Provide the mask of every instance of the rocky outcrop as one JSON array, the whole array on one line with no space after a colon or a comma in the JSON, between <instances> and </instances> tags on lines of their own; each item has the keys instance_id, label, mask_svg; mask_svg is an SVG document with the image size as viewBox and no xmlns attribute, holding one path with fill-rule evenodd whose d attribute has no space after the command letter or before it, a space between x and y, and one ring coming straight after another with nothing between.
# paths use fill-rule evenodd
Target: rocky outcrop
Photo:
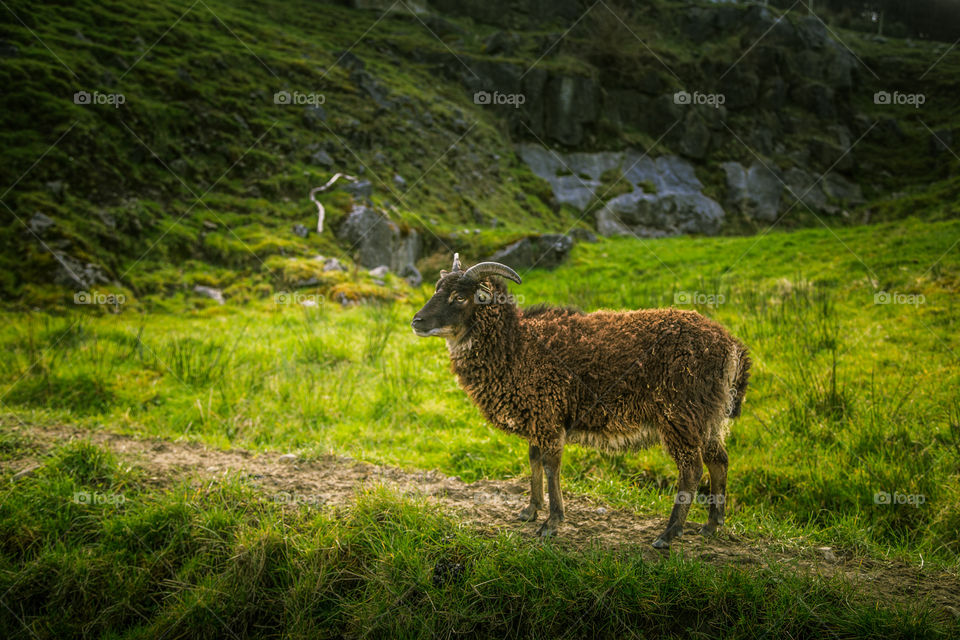
<instances>
[{"instance_id":1,"label":"rocky outcrop","mask_svg":"<svg viewBox=\"0 0 960 640\"><path fill-rule=\"evenodd\" d=\"M340 240L345 243L348 251L358 253L358 264L368 269L386 266L392 271L403 276L419 276L414 264L419 257L421 249L420 237L415 230L402 231L399 226L388 218L385 214L366 205L356 203L338 230L337 235Z\"/></svg>"},{"instance_id":2,"label":"rocky outcrop","mask_svg":"<svg viewBox=\"0 0 960 640\"><path fill-rule=\"evenodd\" d=\"M494 254L488 259L517 268L553 268L563 263L567 258L574 244L574 239L570 235L554 234L543 234L545 235L527 237L515 242Z\"/></svg>"},{"instance_id":3,"label":"rocky outcrop","mask_svg":"<svg viewBox=\"0 0 960 640\"><path fill-rule=\"evenodd\" d=\"M821 177L797 167L793 167L786 171L781 171L774 166L766 166L758 162L747 168L736 162L728 162L721 165L726 175L727 195L725 201L728 209L738 211L751 219L763 222L773 222L782 214L795 208L809 208L815 212L831 215L839 213L842 207L864 203L860 186L851 182L838 173L830 172Z\"/></svg>"},{"instance_id":4,"label":"rocky outcrop","mask_svg":"<svg viewBox=\"0 0 960 640\"><path fill-rule=\"evenodd\" d=\"M597 230L602 235L634 235L645 237L694 233L713 234L719 232L725 213L719 204L702 193L703 186L690 163L676 156L662 156L655 159L635 151L562 154L536 145L520 145L518 152L534 173L550 183L555 199L583 211L589 206L598 207L596 215ZM609 198L607 193L619 187L603 180L613 172L618 172L631 191Z\"/></svg>"},{"instance_id":5,"label":"rocky outcrop","mask_svg":"<svg viewBox=\"0 0 960 640\"><path fill-rule=\"evenodd\" d=\"M784 185L781 177L771 172L765 165L757 162L745 169L739 162L726 162L721 165L726 175L727 193L725 203L729 209L739 211L753 219L773 222L780 212L781 194Z\"/></svg>"}]
</instances>

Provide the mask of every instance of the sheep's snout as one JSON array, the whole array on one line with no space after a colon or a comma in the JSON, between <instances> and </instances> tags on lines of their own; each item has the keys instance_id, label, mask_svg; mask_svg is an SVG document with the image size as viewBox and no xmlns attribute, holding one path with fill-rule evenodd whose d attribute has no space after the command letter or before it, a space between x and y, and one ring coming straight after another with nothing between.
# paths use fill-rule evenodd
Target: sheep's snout
<instances>
[{"instance_id":1,"label":"sheep's snout","mask_svg":"<svg viewBox=\"0 0 960 640\"><path fill-rule=\"evenodd\" d=\"M439 327L429 328L429 324L424 317L418 314L411 321L411 326L416 335L423 337L449 337L452 333L451 328Z\"/></svg>"}]
</instances>

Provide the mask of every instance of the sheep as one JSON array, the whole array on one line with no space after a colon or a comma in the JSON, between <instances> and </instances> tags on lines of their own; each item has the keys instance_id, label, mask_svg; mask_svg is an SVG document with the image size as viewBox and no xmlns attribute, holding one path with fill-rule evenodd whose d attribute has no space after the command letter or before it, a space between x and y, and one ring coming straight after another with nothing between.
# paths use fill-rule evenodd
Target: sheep
<instances>
[{"instance_id":1,"label":"sheep","mask_svg":"<svg viewBox=\"0 0 960 640\"><path fill-rule=\"evenodd\" d=\"M459 383L493 426L528 440L531 481L530 503L517 516L524 521L535 521L539 510L546 508L542 483L546 474L549 499L549 515L537 532L542 538L554 535L565 517L560 482L562 451L568 442L609 450L641 448L661 443L677 465L679 478L677 493L667 526L652 544L662 550L681 534L705 464L710 478L709 519L699 532L709 537L723 524L728 460L724 444L731 419L739 417L749 375L750 361L746 347L717 323L693 311L672 308L584 313L580 310L539 305L520 310L500 278L522 283L514 269L500 263L482 262L463 271L456 253L451 271L442 270L433 295L410 323L417 336L446 338L451 367Z\"/></svg>"}]
</instances>

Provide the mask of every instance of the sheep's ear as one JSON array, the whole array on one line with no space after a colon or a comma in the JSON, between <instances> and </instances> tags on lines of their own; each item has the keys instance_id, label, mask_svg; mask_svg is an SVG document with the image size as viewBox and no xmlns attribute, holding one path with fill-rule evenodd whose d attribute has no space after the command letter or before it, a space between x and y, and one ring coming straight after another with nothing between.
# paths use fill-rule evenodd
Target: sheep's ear
<instances>
[{"instance_id":1,"label":"sheep's ear","mask_svg":"<svg viewBox=\"0 0 960 640\"><path fill-rule=\"evenodd\" d=\"M445 270L441 270L440 273L440 277L441 279L448 275L449 275L450 271Z\"/></svg>"}]
</instances>

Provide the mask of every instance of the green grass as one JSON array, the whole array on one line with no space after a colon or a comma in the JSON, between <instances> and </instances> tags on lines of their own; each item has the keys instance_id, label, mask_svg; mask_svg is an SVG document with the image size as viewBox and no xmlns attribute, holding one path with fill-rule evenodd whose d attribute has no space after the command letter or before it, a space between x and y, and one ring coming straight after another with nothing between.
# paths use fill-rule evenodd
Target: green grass
<instances>
[{"instance_id":1,"label":"green grass","mask_svg":"<svg viewBox=\"0 0 960 640\"><path fill-rule=\"evenodd\" d=\"M120 466L110 453L82 441L57 449L36 473L0 490L0 591L4 595L0 626L5 638L107 637L111 638L334 637L531 637L718 636L734 638L785 637L946 638L960 628L918 605L875 608L841 582L814 580L771 562L749 573L734 567L717 567L677 555L652 564L638 556L591 550L575 554L504 534L486 538L467 532L433 508L417 505L375 488L361 494L350 509L283 508L239 477L197 486L186 482L162 493L150 488L140 472Z\"/></svg>"},{"instance_id":2,"label":"green grass","mask_svg":"<svg viewBox=\"0 0 960 640\"><path fill-rule=\"evenodd\" d=\"M955 481L960 452L960 370L957 366L957 254L952 245L960 234L960 222L912 223L719 239L611 240L577 246L570 263L554 271L525 273L525 284L514 289L526 304L545 302L579 305L586 309L667 306L686 298L705 303L691 305L725 324L750 347L755 365L743 415L730 436L730 533L833 545L868 556L915 559L955 566L960 538L960 489ZM328 301L315 308L276 304L271 296L241 304L171 313L124 310L117 314L90 307L60 312L6 313L0 335L0 395L5 409L30 423L68 423L153 436L196 439L214 446L297 451L311 457L330 452L406 467L433 468L468 480L513 477L527 472L524 442L489 427L454 381L442 341L417 339L408 328L409 318L431 293L427 285L401 301L343 309ZM571 445L565 461L566 486L644 514L663 516L669 511L676 468L660 449L610 455ZM921 506L874 504L875 493L925 496ZM873 304L884 291L898 304Z\"/></svg>"}]
</instances>

